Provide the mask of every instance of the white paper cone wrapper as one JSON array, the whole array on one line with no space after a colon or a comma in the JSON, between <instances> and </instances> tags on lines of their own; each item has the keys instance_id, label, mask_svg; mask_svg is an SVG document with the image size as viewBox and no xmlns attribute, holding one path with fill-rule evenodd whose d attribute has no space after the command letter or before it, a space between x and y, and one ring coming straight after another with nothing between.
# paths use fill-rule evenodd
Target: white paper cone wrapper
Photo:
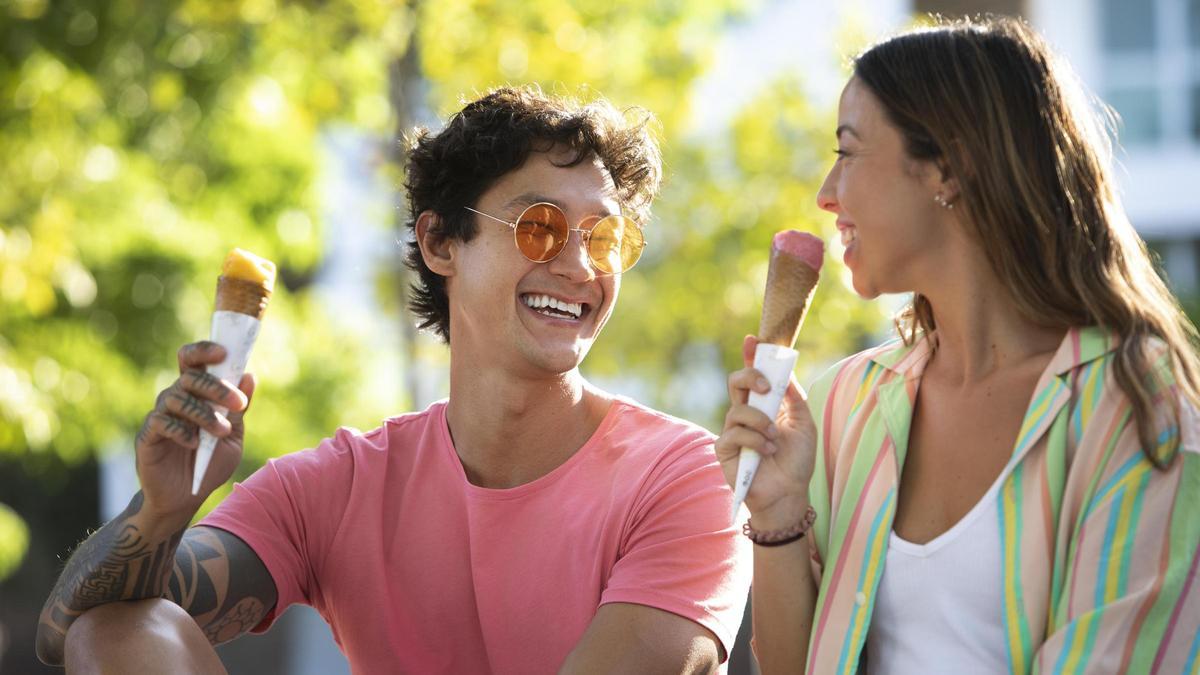
<instances>
[{"instance_id":1,"label":"white paper cone wrapper","mask_svg":"<svg viewBox=\"0 0 1200 675\"><path fill-rule=\"evenodd\" d=\"M759 343L756 347L754 367L764 375L770 384L770 391L765 394L750 391L748 403L774 420L777 415L799 352L790 348L767 343ZM734 491L732 518L736 521L740 507L747 494L762 457L755 450L741 449Z\"/></svg>"},{"instance_id":2,"label":"white paper cone wrapper","mask_svg":"<svg viewBox=\"0 0 1200 675\"><path fill-rule=\"evenodd\" d=\"M237 388L244 372L261 324L260 320L252 316L231 311L219 310L213 313L210 335L210 340L222 345L227 351L227 357L222 363L208 366L207 371ZM211 459L218 439L206 431L201 430L193 477L192 495L197 495ZM213 406L223 415L229 412L222 406Z\"/></svg>"}]
</instances>

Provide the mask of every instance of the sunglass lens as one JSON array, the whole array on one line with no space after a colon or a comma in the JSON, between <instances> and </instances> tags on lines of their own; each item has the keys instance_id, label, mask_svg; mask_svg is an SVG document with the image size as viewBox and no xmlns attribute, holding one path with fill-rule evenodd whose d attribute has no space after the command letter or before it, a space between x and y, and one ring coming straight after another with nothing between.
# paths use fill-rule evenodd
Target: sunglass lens
<instances>
[{"instance_id":1,"label":"sunglass lens","mask_svg":"<svg viewBox=\"0 0 1200 675\"><path fill-rule=\"evenodd\" d=\"M594 226L589 239L589 255L595 267L603 273L612 274L621 273L631 268L640 258L644 241L640 227L633 220L620 216L610 216L603 219Z\"/></svg>"},{"instance_id":2,"label":"sunglass lens","mask_svg":"<svg viewBox=\"0 0 1200 675\"><path fill-rule=\"evenodd\" d=\"M554 258L564 247L567 239L568 227L565 214L558 208L549 204L535 204L524 211L518 220L515 232L517 248L529 259L536 262L545 262Z\"/></svg>"}]
</instances>

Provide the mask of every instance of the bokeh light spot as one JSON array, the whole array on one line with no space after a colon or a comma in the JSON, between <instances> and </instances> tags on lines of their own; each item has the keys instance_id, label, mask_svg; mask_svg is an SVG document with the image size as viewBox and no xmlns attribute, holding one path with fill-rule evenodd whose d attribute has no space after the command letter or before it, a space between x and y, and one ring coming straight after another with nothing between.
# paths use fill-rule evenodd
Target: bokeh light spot
<instances>
[{"instance_id":1,"label":"bokeh light spot","mask_svg":"<svg viewBox=\"0 0 1200 675\"><path fill-rule=\"evenodd\" d=\"M78 403L83 401L87 396L90 390L90 381L88 377L82 373L73 370L69 370L62 375L61 389L64 399L72 403Z\"/></svg>"},{"instance_id":2,"label":"bokeh light spot","mask_svg":"<svg viewBox=\"0 0 1200 675\"><path fill-rule=\"evenodd\" d=\"M164 287L160 279L155 275L142 272L135 277L131 290L131 298L135 308L146 309L153 307L159 303L163 297Z\"/></svg>"},{"instance_id":3,"label":"bokeh light spot","mask_svg":"<svg viewBox=\"0 0 1200 675\"><path fill-rule=\"evenodd\" d=\"M85 156L83 164L83 173L86 178L94 182L106 182L112 180L117 174L119 170L119 160L115 152L110 147L103 145L96 145L91 148Z\"/></svg>"},{"instance_id":4,"label":"bokeh light spot","mask_svg":"<svg viewBox=\"0 0 1200 675\"><path fill-rule=\"evenodd\" d=\"M41 356L35 361L32 373L34 384L40 389L46 392L54 390L60 383L62 372L61 366L52 358L45 356Z\"/></svg>"},{"instance_id":5,"label":"bokeh light spot","mask_svg":"<svg viewBox=\"0 0 1200 675\"><path fill-rule=\"evenodd\" d=\"M100 309L93 311L89 319L89 326L96 338L102 342L107 342L115 337L119 329L119 323L115 316L110 312Z\"/></svg>"},{"instance_id":6,"label":"bokeh light spot","mask_svg":"<svg viewBox=\"0 0 1200 675\"><path fill-rule=\"evenodd\" d=\"M286 97L282 88L276 80L266 76L257 78L248 90L248 102L255 119L262 124L276 122L287 106Z\"/></svg>"},{"instance_id":7,"label":"bokeh light spot","mask_svg":"<svg viewBox=\"0 0 1200 675\"><path fill-rule=\"evenodd\" d=\"M523 40L511 37L502 42L498 59L499 68L506 77L517 78L524 76L528 67L528 49Z\"/></svg>"},{"instance_id":8,"label":"bokeh light spot","mask_svg":"<svg viewBox=\"0 0 1200 675\"><path fill-rule=\"evenodd\" d=\"M74 15L68 23L66 37L68 43L77 46L84 46L89 44L96 38L98 26L96 17L88 11L81 11Z\"/></svg>"},{"instance_id":9,"label":"bokeh light spot","mask_svg":"<svg viewBox=\"0 0 1200 675\"><path fill-rule=\"evenodd\" d=\"M276 223L276 230L283 242L289 245L299 245L308 243L312 235L313 225L307 213L297 209L290 209L280 214Z\"/></svg>"}]
</instances>

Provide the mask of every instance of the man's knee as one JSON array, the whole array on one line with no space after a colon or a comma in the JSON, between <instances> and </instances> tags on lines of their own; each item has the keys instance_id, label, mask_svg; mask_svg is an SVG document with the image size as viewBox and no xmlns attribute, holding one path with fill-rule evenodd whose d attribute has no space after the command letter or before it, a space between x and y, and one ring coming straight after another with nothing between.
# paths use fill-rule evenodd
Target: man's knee
<instances>
[{"instance_id":1,"label":"man's knee","mask_svg":"<svg viewBox=\"0 0 1200 675\"><path fill-rule=\"evenodd\" d=\"M89 610L73 623L66 636L65 656L67 673L168 672L225 673L215 652L199 627L186 611L168 600L151 599L139 601L106 604Z\"/></svg>"}]
</instances>

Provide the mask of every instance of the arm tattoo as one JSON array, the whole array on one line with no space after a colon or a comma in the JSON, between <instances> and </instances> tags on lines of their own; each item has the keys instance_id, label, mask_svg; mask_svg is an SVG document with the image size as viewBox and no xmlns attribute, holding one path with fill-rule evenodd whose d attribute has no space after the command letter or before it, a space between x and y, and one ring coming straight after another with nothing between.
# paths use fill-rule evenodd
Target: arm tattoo
<instances>
[{"instance_id":1,"label":"arm tattoo","mask_svg":"<svg viewBox=\"0 0 1200 675\"><path fill-rule=\"evenodd\" d=\"M39 651L61 658L61 648L68 628L83 612L98 605L125 600L134 600L161 596L175 549L184 533L181 529L166 540L150 541L132 520L143 506L143 497L140 491L134 497L125 511L82 543L71 557L45 604L39 623Z\"/></svg>"},{"instance_id":2,"label":"arm tattoo","mask_svg":"<svg viewBox=\"0 0 1200 675\"><path fill-rule=\"evenodd\" d=\"M227 642L254 628L276 604L277 596L274 581L265 566L249 546L232 534L215 528L199 527L188 531L177 552L174 567L168 580L166 597L185 608L196 619L213 645Z\"/></svg>"},{"instance_id":3,"label":"arm tattoo","mask_svg":"<svg viewBox=\"0 0 1200 675\"><path fill-rule=\"evenodd\" d=\"M140 511L144 499L139 491L125 511L82 543L72 556L43 608L38 633L38 653L49 663L61 664L67 629L85 611L100 604L164 596L190 613L213 645L232 640L255 627L276 604L277 594L272 576L251 548L236 536L216 528L200 527L175 532L167 541L149 541L130 519Z\"/></svg>"}]
</instances>

